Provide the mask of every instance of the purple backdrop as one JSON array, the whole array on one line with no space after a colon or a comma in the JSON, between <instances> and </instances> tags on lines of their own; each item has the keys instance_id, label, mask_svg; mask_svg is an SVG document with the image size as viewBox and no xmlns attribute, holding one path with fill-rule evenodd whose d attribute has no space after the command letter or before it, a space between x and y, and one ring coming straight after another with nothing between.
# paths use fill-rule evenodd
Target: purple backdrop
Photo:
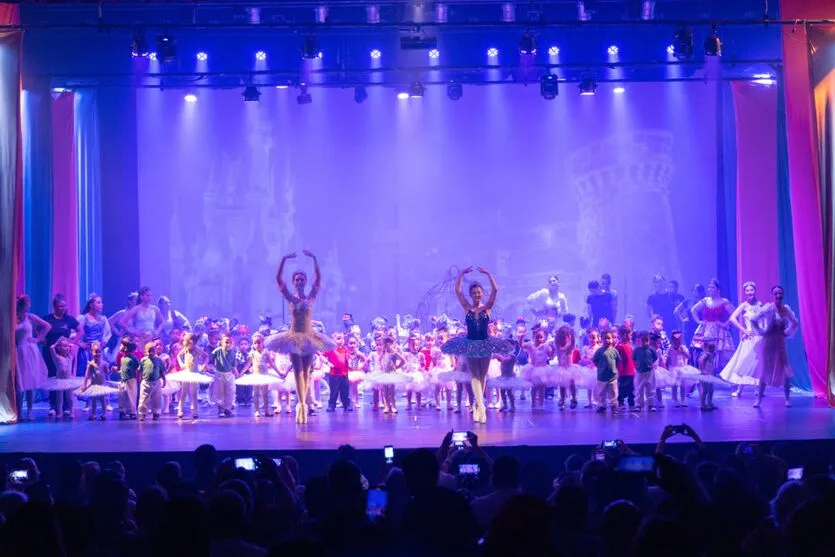
<instances>
[{"instance_id":1,"label":"purple backdrop","mask_svg":"<svg viewBox=\"0 0 835 557\"><path fill-rule=\"evenodd\" d=\"M261 103L243 103L239 91L200 90L197 103L184 103L182 91L138 90L141 281L172 297L174 305L189 314L234 315L251 322L264 312L282 313L274 281L275 268L282 253L307 247L320 254L326 285L317 314L330 325L345 310L364 321L376 314L458 312L448 286L441 287L453 265L479 264L494 270L502 287L499 314L515 317L526 294L545 285L548 274L559 273L572 312L583 313L587 280L612 272L623 310L642 316L653 273L681 280L684 289L715 274L716 135L714 86L700 83L632 84L622 96L601 88L596 97L580 97L574 87L566 87L554 102L540 99L537 86L468 87L459 102L448 101L442 88L428 88L425 98L399 102L389 88L371 88L366 104L355 104L351 90L312 90L313 104L299 107L294 90L264 89Z\"/></svg>"}]
</instances>

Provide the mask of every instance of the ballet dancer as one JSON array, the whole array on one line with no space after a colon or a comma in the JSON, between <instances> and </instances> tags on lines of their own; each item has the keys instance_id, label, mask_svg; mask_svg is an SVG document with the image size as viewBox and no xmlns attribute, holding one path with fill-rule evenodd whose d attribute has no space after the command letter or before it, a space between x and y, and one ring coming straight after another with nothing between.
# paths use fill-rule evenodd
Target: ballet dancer
<instances>
[{"instance_id":1,"label":"ballet dancer","mask_svg":"<svg viewBox=\"0 0 835 557\"><path fill-rule=\"evenodd\" d=\"M736 397L740 396L745 385L758 386L762 368L757 357L750 357L756 350L761 337L755 333L751 318L762 310L762 304L757 298L757 288L754 282L749 281L743 284L743 292L746 299L731 313L728 322L740 331L740 342L736 350L720 374L722 379L737 386L730 395Z\"/></svg>"},{"instance_id":2,"label":"ballet dancer","mask_svg":"<svg viewBox=\"0 0 835 557\"><path fill-rule=\"evenodd\" d=\"M793 372L788 358L787 347L787 339L794 335L800 325L792 309L784 303L784 288L778 285L773 287L771 292L773 299L772 303L765 304L759 312L752 316L752 326L763 338L758 347L759 358L762 363L762 373L754 407L759 408L766 386L784 386L785 407L791 407L790 391Z\"/></svg>"}]
</instances>

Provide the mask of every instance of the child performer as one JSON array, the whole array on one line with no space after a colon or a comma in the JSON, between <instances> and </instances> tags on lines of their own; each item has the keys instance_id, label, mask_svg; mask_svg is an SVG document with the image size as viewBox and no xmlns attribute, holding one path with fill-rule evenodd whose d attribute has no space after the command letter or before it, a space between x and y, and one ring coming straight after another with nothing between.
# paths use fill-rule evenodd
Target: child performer
<instances>
[{"instance_id":1,"label":"child performer","mask_svg":"<svg viewBox=\"0 0 835 557\"><path fill-rule=\"evenodd\" d=\"M565 406L566 388L567 386L571 397L570 408L575 409L577 405L577 389L576 382L584 379L584 368L578 364L580 360L580 352L576 347L575 333L570 326L562 326L557 331L555 341L557 358L556 373L556 384L559 388L560 396L559 409L564 410Z\"/></svg>"},{"instance_id":2,"label":"child performer","mask_svg":"<svg viewBox=\"0 0 835 557\"><path fill-rule=\"evenodd\" d=\"M404 372L409 376L410 381L406 386L407 410L411 410L412 406L412 395L415 394L418 411L422 406L422 392L426 385L426 378L423 371L426 367L425 356L421 348L421 336L418 332L414 331L409 336L407 343L407 351L403 354L404 362Z\"/></svg>"},{"instance_id":3,"label":"child performer","mask_svg":"<svg viewBox=\"0 0 835 557\"><path fill-rule=\"evenodd\" d=\"M650 331L650 346L655 350L658 355L658 359L655 363L653 372L654 376L655 388L656 408L660 409L664 407L663 400L663 389L668 387L673 388L676 384L676 380L673 374L666 368L667 363L667 350L664 349L664 337L654 332Z\"/></svg>"},{"instance_id":4,"label":"child performer","mask_svg":"<svg viewBox=\"0 0 835 557\"><path fill-rule=\"evenodd\" d=\"M233 341L230 333L222 333L219 346L213 350L209 358L210 368L215 372L214 395L218 410L218 417L231 417L235 398L236 358L233 348Z\"/></svg>"},{"instance_id":5,"label":"child performer","mask_svg":"<svg viewBox=\"0 0 835 557\"><path fill-rule=\"evenodd\" d=\"M48 379L46 388L50 391L56 416L62 416L66 419L72 419L73 401L73 391L79 388L80 382L75 376L76 365L75 360L77 345L69 343L68 339L62 337L50 347L51 356L55 365L56 377Z\"/></svg>"},{"instance_id":6,"label":"child performer","mask_svg":"<svg viewBox=\"0 0 835 557\"><path fill-rule=\"evenodd\" d=\"M350 370L348 349L345 346L345 335L341 332L336 332L332 335L332 339L337 346L333 349L324 353L324 357L330 365L328 376L328 383L330 391L327 412L334 412L336 408L337 400L341 401L344 413L353 411L349 395L349 380L348 375Z\"/></svg>"},{"instance_id":7,"label":"child performer","mask_svg":"<svg viewBox=\"0 0 835 557\"><path fill-rule=\"evenodd\" d=\"M454 383L440 379L440 374L453 371L454 367L453 357L442 352L438 346L443 345L449 338L448 331L444 330L440 330L436 332L437 338L437 346L431 349L432 359L430 366L433 380L436 384L435 389L435 401L437 410L441 411L441 402L442 394L446 397L447 411L453 410L452 397L452 391Z\"/></svg>"},{"instance_id":8,"label":"child performer","mask_svg":"<svg viewBox=\"0 0 835 557\"><path fill-rule=\"evenodd\" d=\"M140 363L142 378L139 406L139 420L144 422L146 414L150 411L154 421L159 420L162 403L162 388L166 387L165 365L161 358L156 355L157 345L153 342L148 342L145 347L145 354Z\"/></svg>"},{"instance_id":9,"label":"child performer","mask_svg":"<svg viewBox=\"0 0 835 557\"><path fill-rule=\"evenodd\" d=\"M672 388L672 395L675 407L687 407L686 394L687 390L686 383L692 383L697 382L701 372L697 369L689 365L690 357L689 351L683 344L683 336L681 331L676 330L671 333L671 345L667 355L668 369L675 379L675 384Z\"/></svg>"},{"instance_id":10,"label":"child performer","mask_svg":"<svg viewBox=\"0 0 835 557\"><path fill-rule=\"evenodd\" d=\"M137 376L140 366L140 362L135 353L137 347L135 343L128 338L127 342L123 346L125 351L121 355L119 367L119 393L118 400L120 420L132 419L136 419L137 397Z\"/></svg>"},{"instance_id":11,"label":"child performer","mask_svg":"<svg viewBox=\"0 0 835 557\"><path fill-rule=\"evenodd\" d=\"M618 363L618 405L621 410L625 408L625 401L632 410L635 405L634 389L635 369L633 358L633 350L631 342L632 330L622 325L618 330L618 334L620 340L616 348L619 356Z\"/></svg>"},{"instance_id":12,"label":"child performer","mask_svg":"<svg viewBox=\"0 0 835 557\"><path fill-rule=\"evenodd\" d=\"M535 412L538 400L540 410L544 410L545 385L551 373L551 367L548 363L554 356L555 351L553 344L547 341L547 334L544 328L536 327L533 333L533 343L527 342L522 344L522 349L529 353L530 363L520 370L520 377L533 385L531 392L531 409Z\"/></svg>"},{"instance_id":13,"label":"child performer","mask_svg":"<svg viewBox=\"0 0 835 557\"><path fill-rule=\"evenodd\" d=\"M716 346L713 341L708 341L704 343L704 350L699 358L698 364L702 377L714 379L715 365L715 350ZM700 382L700 403L702 411L708 411L716 409L712 403L714 390L714 384L709 380Z\"/></svg>"},{"instance_id":14,"label":"child performer","mask_svg":"<svg viewBox=\"0 0 835 557\"><path fill-rule=\"evenodd\" d=\"M587 368L585 374L586 380L584 383L587 389L588 401L584 408L591 408L593 407L597 389L597 368L593 361L593 357L596 352L603 344L602 336L595 327L586 331L586 335L588 344L584 346L581 356L581 364Z\"/></svg>"},{"instance_id":15,"label":"child performer","mask_svg":"<svg viewBox=\"0 0 835 557\"><path fill-rule=\"evenodd\" d=\"M265 338L259 333L255 333L252 338L252 348L249 354L249 360L242 370L241 376L236 382L237 384L250 385L254 387L255 418L262 417L259 408L259 402L263 401L263 409L265 417L272 417L273 413L270 407L269 392L270 386L281 382L274 360L265 348ZM296 393L300 400L304 400L305 393ZM247 371L252 373L245 375Z\"/></svg>"},{"instance_id":16,"label":"child performer","mask_svg":"<svg viewBox=\"0 0 835 557\"><path fill-rule=\"evenodd\" d=\"M632 356L636 373L637 405L635 410L642 411L646 405L648 411L655 413L656 409L653 402L655 387L654 374L653 370L658 358L657 352L650 344L650 336L648 332L642 332L639 336L639 345L634 350Z\"/></svg>"},{"instance_id":17,"label":"child performer","mask_svg":"<svg viewBox=\"0 0 835 557\"><path fill-rule=\"evenodd\" d=\"M102 360L102 350L100 342L92 342L90 348L91 359L88 361L82 386L79 393L83 396L90 397L91 401L91 407L89 416L89 420L95 420L97 403L101 408L101 412L100 420L104 421L106 418L106 407L105 396L118 392L118 390L103 385L105 373L104 364Z\"/></svg>"},{"instance_id":18,"label":"child performer","mask_svg":"<svg viewBox=\"0 0 835 557\"><path fill-rule=\"evenodd\" d=\"M405 361L394 349L394 339L388 336L383 339L383 350L379 357L379 362L381 370L368 378L375 384L381 386L382 395L384 407L383 413L388 413L397 414L396 401L396 385L407 383L411 379L406 375L397 372L405 365Z\"/></svg>"},{"instance_id":19,"label":"child performer","mask_svg":"<svg viewBox=\"0 0 835 557\"><path fill-rule=\"evenodd\" d=\"M349 367L348 378L350 385L350 394L352 401L352 408L360 407L358 386L365 378L366 374L364 370L366 366L367 359L360 350L360 336L351 333L346 340L346 351L348 366Z\"/></svg>"},{"instance_id":20,"label":"child performer","mask_svg":"<svg viewBox=\"0 0 835 557\"><path fill-rule=\"evenodd\" d=\"M593 357L593 361L597 369L598 391L598 405L597 412L603 414L606 412L607 400L611 405L613 413L617 407L615 403L618 395L617 372L619 360L620 358L618 352L614 347L614 335L608 330L603 336L603 344L595 353Z\"/></svg>"},{"instance_id":21,"label":"child performer","mask_svg":"<svg viewBox=\"0 0 835 557\"><path fill-rule=\"evenodd\" d=\"M510 340L513 344L513 351L508 354L495 354L492 356L500 362L500 377L488 381L488 386L492 388L498 388L500 392L501 400L500 412L515 412L515 398L513 393L513 389L520 389L522 390L531 388L531 384L527 381L520 379L515 376L515 370L517 358L522 349L520 343L515 340Z\"/></svg>"},{"instance_id":22,"label":"child performer","mask_svg":"<svg viewBox=\"0 0 835 557\"><path fill-rule=\"evenodd\" d=\"M198 385L203 384L210 384L214 378L199 372L199 363L205 353L196 345L197 337L195 333L186 333L183 338L183 347L177 355L178 364L181 370L171 375L170 379L181 385L178 404L178 419L184 418L183 409L186 397L189 397L193 419L198 419Z\"/></svg>"}]
</instances>

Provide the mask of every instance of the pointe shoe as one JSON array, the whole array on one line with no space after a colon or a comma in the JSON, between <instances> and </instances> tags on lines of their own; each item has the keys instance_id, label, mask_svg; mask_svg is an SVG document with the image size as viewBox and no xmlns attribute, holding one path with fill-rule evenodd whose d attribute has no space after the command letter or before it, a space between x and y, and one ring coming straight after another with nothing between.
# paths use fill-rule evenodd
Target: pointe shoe
<instances>
[{"instance_id":1,"label":"pointe shoe","mask_svg":"<svg viewBox=\"0 0 835 557\"><path fill-rule=\"evenodd\" d=\"M759 408L760 406L761 399L758 396L753 405L753 408Z\"/></svg>"},{"instance_id":2,"label":"pointe shoe","mask_svg":"<svg viewBox=\"0 0 835 557\"><path fill-rule=\"evenodd\" d=\"M309 405L305 404L302 405L301 416L301 422L299 423L305 424L309 423L308 422L309 410Z\"/></svg>"},{"instance_id":3,"label":"pointe shoe","mask_svg":"<svg viewBox=\"0 0 835 557\"><path fill-rule=\"evenodd\" d=\"M787 398L786 400L785 398L785 407L791 407L792 405L792 404L791 400Z\"/></svg>"},{"instance_id":4,"label":"pointe shoe","mask_svg":"<svg viewBox=\"0 0 835 557\"><path fill-rule=\"evenodd\" d=\"M296 404L295 412L296 416L295 420L297 424L299 424L303 423L302 418L303 406L300 402Z\"/></svg>"}]
</instances>

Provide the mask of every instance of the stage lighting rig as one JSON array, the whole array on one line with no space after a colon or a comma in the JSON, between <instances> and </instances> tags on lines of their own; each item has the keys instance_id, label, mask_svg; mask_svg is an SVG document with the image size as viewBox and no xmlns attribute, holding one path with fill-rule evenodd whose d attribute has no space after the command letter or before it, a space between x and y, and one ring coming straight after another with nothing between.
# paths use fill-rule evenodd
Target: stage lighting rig
<instances>
[{"instance_id":1,"label":"stage lighting rig","mask_svg":"<svg viewBox=\"0 0 835 557\"><path fill-rule=\"evenodd\" d=\"M299 87L299 93L296 100L298 104L302 105L311 104L312 98L308 91L308 86L302 83Z\"/></svg>"},{"instance_id":2,"label":"stage lighting rig","mask_svg":"<svg viewBox=\"0 0 835 557\"><path fill-rule=\"evenodd\" d=\"M540 95L546 100L554 100L559 93L558 77L553 74L545 74L540 79Z\"/></svg>"},{"instance_id":3,"label":"stage lighting rig","mask_svg":"<svg viewBox=\"0 0 835 557\"><path fill-rule=\"evenodd\" d=\"M673 54L677 60L684 60L692 58L694 51L694 40L692 30L686 26L681 26L674 32L672 46Z\"/></svg>"},{"instance_id":4,"label":"stage lighting rig","mask_svg":"<svg viewBox=\"0 0 835 557\"><path fill-rule=\"evenodd\" d=\"M133 35L133 38L131 46L131 52L133 57L149 57L149 52L148 45L144 33L140 31L136 31Z\"/></svg>"},{"instance_id":5,"label":"stage lighting rig","mask_svg":"<svg viewBox=\"0 0 835 557\"><path fill-rule=\"evenodd\" d=\"M255 85L246 86L242 94L243 100L246 102L258 102L260 99L261 93Z\"/></svg>"},{"instance_id":6,"label":"stage lighting rig","mask_svg":"<svg viewBox=\"0 0 835 557\"><path fill-rule=\"evenodd\" d=\"M157 37L157 55L160 61L165 64L173 63L176 59L177 55L177 51L176 40L168 34L164 34Z\"/></svg>"},{"instance_id":7,"label":"stage lighting rig","mask_svg":"<svg viewBox=\"0 0 835 557\"><path fill-rule=\"evenodd\" d=\"M590 21L592 18L595 11L595 0L579 0L577 3L578 19L581 21Z\"/></svg>"},{"instance_id":8,"label":"stage lighting rig","mask_svg":"<svg viewBox=\"0 0 835 557\"><path fill-rule=\"evenodd\" d=\"M519 42L519 48L520 54L525 55L532 55L536 54L536 40L534 35L529 32L524 33Z\"/></svg>"},{"instance_id":9,"label":"stage lighting rig","mask_svg":"<svg viewBox=\"0 0 835 557\"><path fill-rule=\"evenodd\" d=\"M361 104L367 100L368 96L367 89L363 86L357 86L354 90L354 99L356 103Z\"/></svg>"},{"instance_id":10,"label":"stage lighting rig","mask_svg":"<svg viewBox=\"0 0 835 557\"><path fill-rule=\"evenodd\" d=\"M705 41L704 45L705 56L717 57L722 56L722 43L717 31L717 27L714 25L711 33Z\"/></svg>"},{"instance_id":11,"label":"stage lighting rig","mask_svg":"<svg viewBox=\"0 0 835 557\"><path fill-rule=\"evenodd\" d=\"M424 95L425 89L422 83L416 81L411 84L409 88L408 93L410 98L422 98Z\"/></svg>"},{"instance_id":12,"label":"stage lighting rig","mask_svg":"<svg viewBox=\"0 0 835 557\"><path fill-rule=\"evenodd\" d=\"M315 59L319 57L321 52L318 46L316 38L314 35L308 35L305 40L302 47L302 55L303 59Z\"/></svg>"},{"instance_id":13,"label":"stage lighting rig","mask_svg":"<svg viewBox=\"0 0 835 557\"><path fill-rule=\"evenodd\" d=\"M447 85L447 95L449 99L453 101L457 101L461 99L463 95L463 87L460 83L452 82Z\"/></svg>"},{"instance_id":14,"label":"stage lighting rig","mask_svg":"<svg viewBox=\"0 0 835 557\"><path fill-rule=\"evenodd\" d=\"M581 96L588 96L595 95L597 87L597 83L594 79L590 78L585 78L580 81L579 87Z\"/></svg>"}]
</instances>

